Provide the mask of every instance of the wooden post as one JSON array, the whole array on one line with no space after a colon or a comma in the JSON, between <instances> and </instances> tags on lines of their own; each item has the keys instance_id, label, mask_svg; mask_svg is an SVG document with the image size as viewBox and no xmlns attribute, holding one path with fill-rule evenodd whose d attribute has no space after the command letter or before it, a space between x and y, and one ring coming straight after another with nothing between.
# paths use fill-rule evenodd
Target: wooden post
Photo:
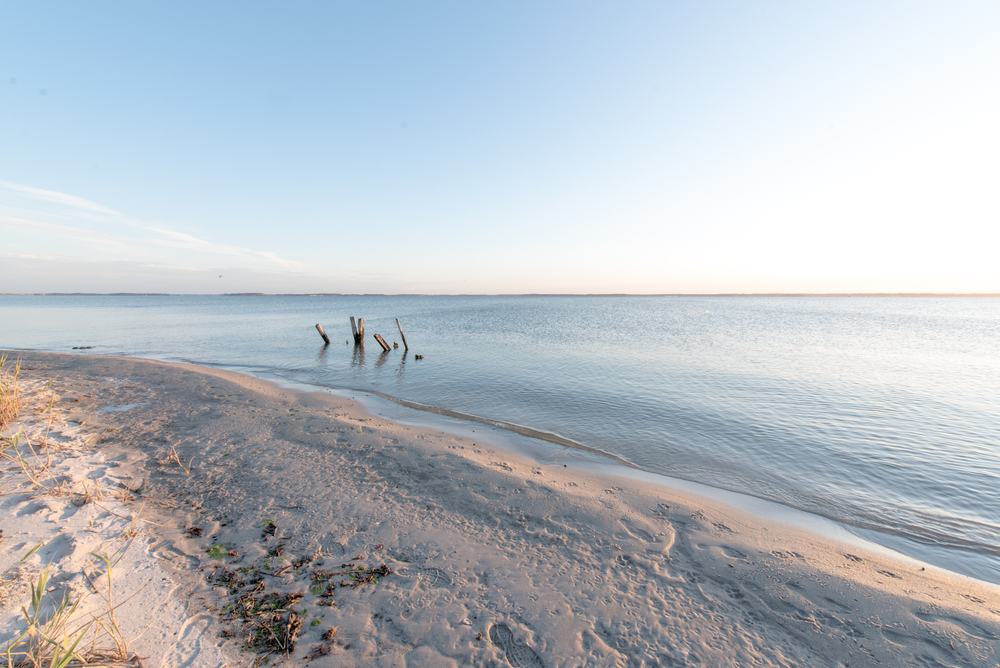
<instances>
[{"instance_id":1,"label":"wooden post","mask_svg":"<svg viewBox=\"0 0 1000 668\"><path fill-rule=\"evenodd\" d=\"M351 316L350 319L352 334L356 345L363 345L364 327L364 322L363 318L356 320L355 316Z\"/></svg>"},{"instance_id":2,"label":"wooden post","mask_svg":"<svg viewBox=\"0 0 1000 668\"><path fill-rule=\"evenodd\" d=\"M404 350L408 350L408 345L406 341L405 336L403 333L399 319L397 317L396 322L401 336L403 341L404 346Z\"/></svg>"},{"instance_id":3,"label":"wooden post","mask_svg":"<svg viewBox=\"0 0 1000 668\"><path fill-rule=\"evenodd\" d=\"M383 348L384 352L389 352L390 348L384 340L379 334L375 334L374 337L379 344Z\"/></svg>"},{"instance_id":4,"label":"wooden post","mask_svg":"<svg viewBox=\"0 0 1000 668\"><path fill-rule=\"evenodd\" d=\"M326 345L330 345L330 340L324 330L320 323L315 326Z\"/></svg>"}]
</instances>

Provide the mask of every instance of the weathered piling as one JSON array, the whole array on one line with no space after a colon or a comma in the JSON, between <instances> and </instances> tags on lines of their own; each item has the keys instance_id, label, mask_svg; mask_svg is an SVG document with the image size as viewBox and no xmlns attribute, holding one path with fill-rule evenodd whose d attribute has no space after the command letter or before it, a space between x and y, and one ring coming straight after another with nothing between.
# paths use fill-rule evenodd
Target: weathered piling
<instances>
[{"instance_id":1,"label":"weathered piling","mask_svg":"<svg viewBox=\"0 0 1000 668\"><path fill-rule=\"evenodd\" d=\"M408 350L408 345L406 341L405 335L403 333L399 319L395 319L395 320L401 336L404 346L404 350Z\"/></svg>"},{"instance_id":2,"label":"weathered piling","mask_svg":"<svg viewBox=\"0 0 1000 668\"><path fill-rule=\"evenodd\" d=\"M350 319L352 334L356 345L363 345L364 333L364 319L360 318L356 319L353 315Z\"/></svg>"},{"instance_id":3,"label":"weathered piling","mask_svg":"<svg viewBox=\"0 0 1000 668\"><path fill-rule=\"evenodd\" d=\"M375 334L374 337L386 353L390 350L389 346L379 334Z\"/></svg>"},{"instance_id":4,"label":"weathered piling","mask_svg":"<svg viewBox=\"0 0 1000 668\"><path fill-rule=\"evenodd\" d=\"M315 325L315 326L326 345L330 345L330 340L320 323Z\"/></svg>"}]
</instances>

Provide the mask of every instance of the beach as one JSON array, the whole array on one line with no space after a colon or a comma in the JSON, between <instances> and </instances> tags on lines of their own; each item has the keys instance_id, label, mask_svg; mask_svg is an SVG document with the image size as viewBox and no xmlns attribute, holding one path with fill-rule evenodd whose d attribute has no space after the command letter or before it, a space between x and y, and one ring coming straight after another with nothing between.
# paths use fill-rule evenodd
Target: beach
<instances>
[{"instance_id":1,"label":"beach","mask_svg":"<svg viewBox=\"0 0 1000 668\"><path fill-rule=\"evenodd\" d=\"M85 594L94 606L101 602L100 591L85 575L87 554L129 545L116 569L119 619L131 653L148 666L287 665L342 666L868 666L994 666L1000 663L1000 588L908 560L838 542L788 523L757 517L712 499L659 485L535 461L476 438L384 420L348 398L290 390L254 377L211 368L127 358L19 351L22 383L45 413L24 417L27 432L54 439L50 465L62 477L45 492L5 460L0 573L40 541L45 545L25 562L20 578L3 599L3 629L16 624L30 579L51 561L53 596Z\"/></svg>"}]
</instances>

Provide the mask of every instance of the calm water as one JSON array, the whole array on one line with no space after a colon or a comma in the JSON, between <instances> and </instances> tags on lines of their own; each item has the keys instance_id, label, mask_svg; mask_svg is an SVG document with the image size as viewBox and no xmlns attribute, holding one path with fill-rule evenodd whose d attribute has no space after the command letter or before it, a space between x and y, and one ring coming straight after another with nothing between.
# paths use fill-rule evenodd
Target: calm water
<instances>
[{"instance_id":1,"label":"calm water","mask_svg":"<svg viewBox=\"0 0 1000 668\"><path fill-rule=\"evenodd\" d=\"M373 391L399 399L546 432L617 457L649 471L758 496L841 522L860 535L953 570L1000 584L1000 299L982 298L328 297L0 297L0 347L66 351L75 345L94 345L93 352L212 364L323 386ZM350 315L365 316L368 339L363 353L348 344ZM395 317L401 318L411 349L382 354L372 334L400 342ZM323 323L334 342L325 349L312 325Z\"/></svg>"}]
</instances>

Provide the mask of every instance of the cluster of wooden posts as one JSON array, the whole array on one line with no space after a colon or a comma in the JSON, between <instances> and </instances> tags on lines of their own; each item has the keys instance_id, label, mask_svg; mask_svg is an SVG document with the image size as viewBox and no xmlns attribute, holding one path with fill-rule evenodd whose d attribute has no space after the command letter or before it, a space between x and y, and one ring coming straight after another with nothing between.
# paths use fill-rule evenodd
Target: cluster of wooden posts
<instances>
[{"instance_id":1,"label":"cluster of wooden posts","mask_svg":"<svg viewBox=\"0 0 1000 668\"><path fill-rule=\"evenodd\" d=\"M364 346L364 318L356 318L351 315L350 320L352 334L356 345ZM378 334L374 334L374 338L383 349L385 353L391 349L382 336ZM330 341L321 324L316 324L315 326L323 340L325 345L329 345ZM407 342L400 323L399 318L395 319L405 350L409 350ZM393 345L398 348L398 343Z\"/></svg>"}]
</instances>

